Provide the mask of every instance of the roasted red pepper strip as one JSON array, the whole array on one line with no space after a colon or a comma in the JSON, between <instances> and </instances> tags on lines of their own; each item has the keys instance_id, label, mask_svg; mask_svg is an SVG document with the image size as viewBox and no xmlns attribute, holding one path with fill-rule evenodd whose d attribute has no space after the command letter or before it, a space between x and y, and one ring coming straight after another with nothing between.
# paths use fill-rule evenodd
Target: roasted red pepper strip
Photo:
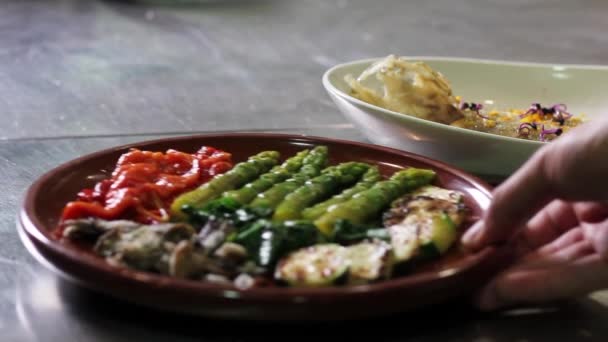
<instances>
[{"instance_id":1,"label":"roasted red pepper strip","mask_svg":"<svg viewBox=\"0 0 608 342\"><path fill-rule=\"evenodd\" d=\"M144 151L133 149L121 156L110 178L99 182L92 189L88 188L81 191L78 195L77 200L69 203L65 206L62 216L62 220L74 219L88 217L95 217L109 220L121 218L135 220L142 223L157 223L167 219L167 209L174 198L179 194L197 187L206 182L214 176L225 172L232 168L231 154L211 147L204 147L194 154L190 154L168 149L167 153Z\"/></svg>"}]
</instances>

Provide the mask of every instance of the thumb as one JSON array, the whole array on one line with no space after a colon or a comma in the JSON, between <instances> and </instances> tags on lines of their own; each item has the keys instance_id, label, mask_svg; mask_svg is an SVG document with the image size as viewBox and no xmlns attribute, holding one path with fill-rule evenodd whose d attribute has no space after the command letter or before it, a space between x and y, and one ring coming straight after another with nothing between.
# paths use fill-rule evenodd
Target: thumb
<instances>
[{"instance_id":1,"label":"thumb","mask_svg":"<svg viewBox=\"0 0 608 342\"><path fill-rule=\"evenodd\" d=\"M579 296L608 287L608 265L599 254L590 254L573 263L561 263L557 262L535 263L533 267L516 267L501 274L487 285L479 294L477 300L478 307L484 311L490 311L522 304L537 304ZM571 246L570 253L577 253L584 254L589 252L589 247L581 244Z\"/></svg>"}]
</instances>

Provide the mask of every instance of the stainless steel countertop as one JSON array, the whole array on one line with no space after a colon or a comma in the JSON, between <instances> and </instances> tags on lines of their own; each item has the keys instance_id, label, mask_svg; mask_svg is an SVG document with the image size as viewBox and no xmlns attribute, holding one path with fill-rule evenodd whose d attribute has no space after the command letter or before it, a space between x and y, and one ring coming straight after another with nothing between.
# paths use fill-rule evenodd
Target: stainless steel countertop
<instances>
[{"instance_id":1,"label":"stainless steel countertop","mask_svg":"<svg viewBox=\"0 0 608 342\"><path fill-rule=\"evenodd\" d=\"M163 136L223 130L256 130L303 133L365 141L364 137L342 118L323 90L319 79L326 69L336 63L389 54L451 56L541 62L589 64L608 64L608 1L532 0L348 1L216 0L194 5L167 6L118 1L67 0L47 1L5 0L0 3L0 107L0 229L0 341L95 341L170 340L174 341L282 339L286 338L267 326L211 321L151 312L93 294L60 280L32 258L20 242L15 227L15 218L25 188L44 171L72 158L106 147ZM360 335L374 334L375 339L425 341L608 341L608 294L600 293L588 298L561 303L548 310L531 310L485 316L460 306L441 306L428 312L360 324ZM302 334L324 335L352 330L352 326L340 324L309 327Z\"/></svg>"}]
</instances>

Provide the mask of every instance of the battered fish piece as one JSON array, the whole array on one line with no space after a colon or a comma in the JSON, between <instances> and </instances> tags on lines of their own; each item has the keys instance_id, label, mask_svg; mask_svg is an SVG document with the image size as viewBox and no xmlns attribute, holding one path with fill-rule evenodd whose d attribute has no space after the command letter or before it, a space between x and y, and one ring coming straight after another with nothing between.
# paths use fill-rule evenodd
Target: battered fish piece
<instances>
[{"instance_id":1,"label":"battered fish piece","mask_svg":"<svg viewBox=\"0 0 608 342\"><path fill-rule=\"evenodd\" d=\"M397 57L393 54L373 64L355 79L352 75L346 75L345 80L351 87L353 96L363 101L400 113L440 123L449 124L464 117L458 106L458 102L453 95L449 82L442 74L434 70L424 62L409 62L402 57ZM375 76L380 85L372 79L370 81L370 76Z\"/></svg>"}]
</instances>

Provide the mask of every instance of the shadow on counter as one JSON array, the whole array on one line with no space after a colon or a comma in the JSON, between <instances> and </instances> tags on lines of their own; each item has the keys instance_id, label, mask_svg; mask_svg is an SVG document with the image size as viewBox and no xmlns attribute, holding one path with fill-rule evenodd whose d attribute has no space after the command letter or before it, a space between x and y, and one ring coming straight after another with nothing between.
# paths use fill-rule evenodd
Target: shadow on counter
<instances>
[{"instance_id":1,"label":"shadow on counter","mask_svg":"<svg viewBox=\"0 0 608 342\"><path fill-rule=\"evenodd\" d=\"M317 336L327 336L355 334L360 338L374 336L374 340L401 340L405 338L420 341L445 341L449 340L468 341L544 341L552 339L573 341L580 340L589 341L608 336L608 329L604 320L608 315L608 308L590 300L564 302L542 309L513 310L505 313L487 314L479 313L463 300L454 301L419 311L392 316L360 321L288 323L229 321L168 313L131 304L77 286L59 279L57 283L59 296L66 305L66 314L91 330L123 337L131 336L138 339L153 339L169 335L175 340L179 338L223 339L228 337L242 341L272 341L297 340Z\"/></svg>"}]
</instances>

